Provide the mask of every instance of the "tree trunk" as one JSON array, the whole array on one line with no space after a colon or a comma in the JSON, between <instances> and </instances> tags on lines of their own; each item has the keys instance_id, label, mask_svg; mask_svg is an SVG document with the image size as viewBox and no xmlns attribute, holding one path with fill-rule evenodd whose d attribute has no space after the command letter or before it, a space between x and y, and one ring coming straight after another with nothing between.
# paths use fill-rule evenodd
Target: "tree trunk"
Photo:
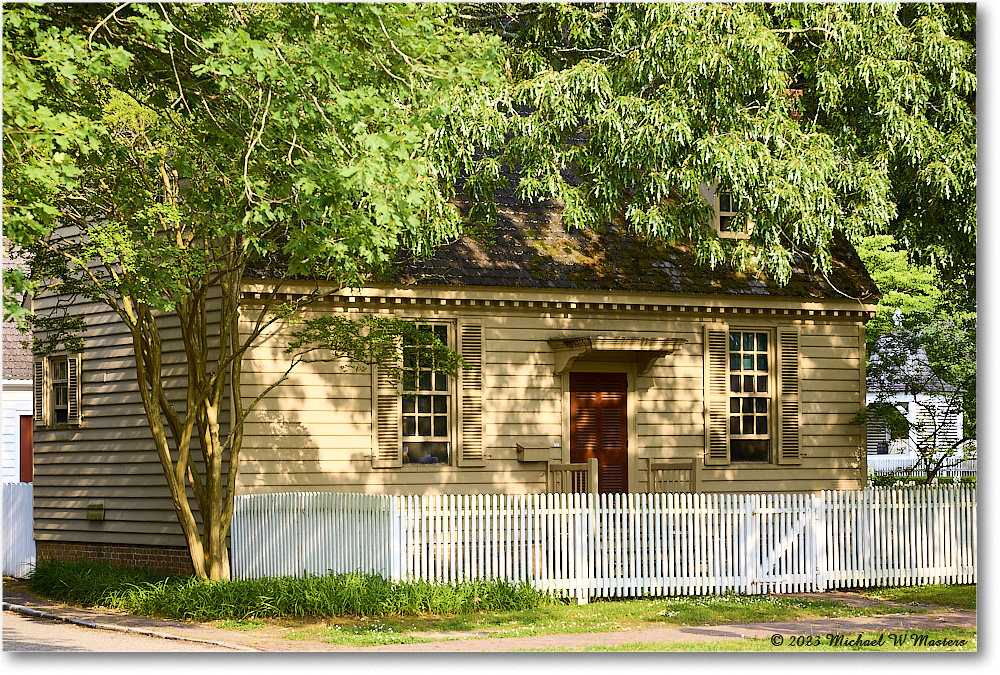
<instances>
[{"instance_id":1,"label":"tree trunk","mask_svg":"<svg viewBox=\"0 0 1000 675\"><path fill-rule=\"evenodd\" d=\"M223 393L226 389L225 371L214 381L206 366L207 348L204 323L197 319L204 316L204 297L179 312L182 339L188 356L186 365L187 401L172 401L163 388L162 349L157 321L149 307L137 307L129 322L132 334L138 385L151 434L171 496L176 516L189 551L195 576L202 579L228 579L230 575L229 555L225 544L228 532L227 501L232 499L223 469L225 445L219 421ZM195 429L197 433L200 462L195 461L192 454ZM197 510L202 521L200 528L195 516ZM195 320L189 324L186 320L193 316ZM180 413L178 403L185 405Z\"/></svg>"}]
</instances>

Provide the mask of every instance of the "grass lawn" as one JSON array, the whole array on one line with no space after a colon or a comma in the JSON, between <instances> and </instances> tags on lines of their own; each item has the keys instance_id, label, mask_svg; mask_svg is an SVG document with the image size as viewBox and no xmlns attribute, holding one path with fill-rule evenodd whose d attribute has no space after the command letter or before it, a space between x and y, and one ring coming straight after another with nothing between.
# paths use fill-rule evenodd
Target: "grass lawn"
<instances>
[{"instance_id":1,"label":"grass lawn","mask_svg":"<svg viewBox=\"0 0 1000 675\"><path fill-rule=\"evenodd\" d=\"M187 578L169 578L82 562L60 563L49 561L39 565L26 585L38 594L85 607L102 607L133 614L198 621L253 636L322 642L353 647L486 637L516 637L653 628L770 622L932 611L936 608L976 609L976 585L861 589L850 593L745 596L735 595L598 600L582 606L552 598L526 585L476 580L452 585L423 582L391 582L380 577L357 575L208 582ZM742 649L756 650L754 642L738 642Z\"/></svg>"},{"instance_id":2,"label":"grass lawn","mask_svg":"<svg viewBox=\"0 0 1000 675\"><path fill-rule=\"evenodd\" d=\"M370 617L291 621L271 620L269 626L285 628L287 639L312 640L353 647L409 643L446 639L465 639L483 637L517 637L554 634L602 632L630 629L776 621L830 617L866 616L889 613L927 611L922 607L911 608L879 604L863 607L855 607L842 602L804 598L729 595L718 596L596 601L585 605L553 603L530 609L512 611L465 613L446 616L426 615L399 617ZM239 630L250 630L267 624L260 622L222 622L218 626Z\"/></svg>"},{"instance_id":3,"label":"grass lawn","mask_svg":"<svg viewBox=\"0 0 1000 675\"><path fill-rule=\"evenodd\" d=\"M933 605L961 609L976 609L977 585L930 585L928 586L898 587L891 587L868 589L859 589L858 592L869 597L896 603L916 605Z\"/></svg>"}]
</instances>

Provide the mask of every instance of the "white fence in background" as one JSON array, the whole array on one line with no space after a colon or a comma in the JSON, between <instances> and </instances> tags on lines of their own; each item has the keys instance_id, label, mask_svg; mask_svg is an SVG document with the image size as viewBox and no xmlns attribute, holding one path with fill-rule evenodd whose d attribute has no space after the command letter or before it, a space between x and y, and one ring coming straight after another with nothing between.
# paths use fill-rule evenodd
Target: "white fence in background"
<instances>
[{"instance_id":1,"label":"white fence in background","mask_svg":"<svg viewBox=\"0 0 1000 675\"><path fill-rule=\"evenodd\" d=\"M33 516L32 512L33 494L33 485L29 483L3 483L2 490L3 524L2 529L3 575L25 578L31 571L35 563L35 546L33 536Z\"/></svg>"},{"instance_id":2,"label":"white fence in background","mask_svg":"<svg viewBox=\"0 0 1000 675\"><path fill-rule=\"evenodd\" d=\"M869 489L851 492L829 491L813 494L575 494L398 496L298 493L237 496L231 538L233 575L238 578L355 572L373 573L396 579L412 578L445 582L471 578L499 578L520 581L583 601L593 597L611 597L812 591L840 587L976 582L976 495L974 487L954 485L913 489Z\"/></svg>"},{"instance_id":3,"label":"white fence in background","mask_svg":"<svg viewBox=\"0 0 1000 675\"><path fill-rule=\"evenodd\" d=\"M918 464L918 460L914 457L910 456L876 455L868 455L867 462L869 475L904 475L923 476L924 472ZM941 470L938 475L942 477L953 477L957 478L969 476L976 476L977 466L977 459L968 459L947 468ZM912 474L907 473L913 469Z\"/></svg>"}]
</instances>

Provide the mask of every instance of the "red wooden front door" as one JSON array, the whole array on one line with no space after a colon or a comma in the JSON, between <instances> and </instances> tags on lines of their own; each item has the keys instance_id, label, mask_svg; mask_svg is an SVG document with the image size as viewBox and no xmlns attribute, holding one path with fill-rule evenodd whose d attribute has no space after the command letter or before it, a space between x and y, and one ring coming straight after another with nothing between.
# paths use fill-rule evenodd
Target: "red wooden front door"
<instances>
[{"instance_id":1,"label":"red wooden front door","mask_svg":"<svg viewBox=\"0 0 1000 675\"><path fill-rule=\"evenodd\" d=\"M571 425L570 452L571 462L585 462L592 457L597 458L599 470L598 487L601 493L627 492L627 445L626 408L627 378L624 373L570 373L571 406Z\"/></svg>"}]
</instances>

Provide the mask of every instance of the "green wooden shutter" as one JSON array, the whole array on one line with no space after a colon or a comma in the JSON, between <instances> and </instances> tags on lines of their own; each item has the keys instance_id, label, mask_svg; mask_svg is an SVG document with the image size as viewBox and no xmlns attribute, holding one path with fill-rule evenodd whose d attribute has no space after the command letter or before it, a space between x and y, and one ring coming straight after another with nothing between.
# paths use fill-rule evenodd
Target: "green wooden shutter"
<instances>
[{"instance_id":1,"label":"green wooden shutter","mask_svg":"<svg viewBox=\"0 0 1000 675\"><path fill-rule=\"evenodd\" d=\"M800 421L800 400L799 331L797 327L786 327L778 329L778 352L779 369L778 411L779 415L778 434L778 464L801 464Z\"/></svg>"},{"instance_id":2,"label":"green wooden shutter","mask_svg":"<svg viewBox=\"0 0 1000 675\"><path fill-rule=\"evenodd\" d=\"M67 423L71 425L81 425L81 356L78 352L77 354L69 354L67 358L67 374L68 412Z\"/></svg>"},{"instance_id":3,"label":"green wooden shutter","mask_svg":"<svg viewBox=\"0 0 1000 675\"><path fill-rule=\"evenodd\" d=\"M377 368L374 378L375 392L375 428L372 459L372 468L396 468L402 466L401 413L401 401L397 384L385 369Z\"/></svg>"},{"instance_id":4,"label":"green wooden shutter","mask_svg":"<svg viewBox=\"0 0 1000 675\"><path fill-rule=\"evenodd\" d=\"M724 325L705 326L704 353L705 411L705 465L725 465L730 463L728 431L728 327Z\"/></svg>"},{"instance_id":5,"label":"green wooden shutter","mask_svg":"<svg viewBox=\"0 0 1000 675\"><path fill-rule=\"evenodd\" d=\"M482 325L462 324L459 333L459 351L469 368L461 370L460 379L460 445L458 455L459 466L469 467L485 465L483 413L483 360L484 350Z\"/></svg>"},{"instance_id":6,"label":"green wooden shutter","mask_svg":"<svg viewBox=\"0 0 1000 675\"><path fill-rule=\"evenodd\" d=\"M46 422L45 407L45 379L47 360L43 358L34 361L33 400L33 417L35 422L43 426Z\"/></svg>"}]
</instances>

